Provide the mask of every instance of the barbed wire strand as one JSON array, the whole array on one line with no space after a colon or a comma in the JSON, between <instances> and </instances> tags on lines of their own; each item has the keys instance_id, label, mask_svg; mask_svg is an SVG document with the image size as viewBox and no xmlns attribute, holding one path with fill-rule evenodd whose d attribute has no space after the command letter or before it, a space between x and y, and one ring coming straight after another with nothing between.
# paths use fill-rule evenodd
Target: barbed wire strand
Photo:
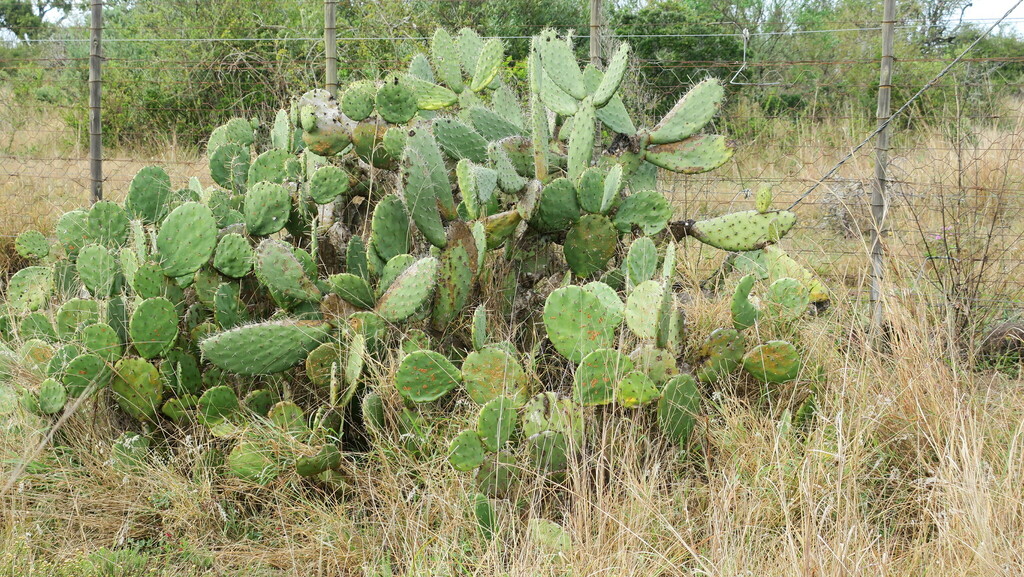
<instances>
[{"instance_id":1,"label":"barbed wire strand","mask_svg":"<svg viewBox=\"0 0 1024 577\"><path fill-rule=\"evenodd\" d=\"M1022 4L1024 0L1018 0L1000 19L995 21L990 27L981 34L953 60L942 69L939 73L912 96L898 109L893 113L812 186L787 208L791 210L799 204L818 188L821 184L833 176L844 164L855 156L857 152L869 143L881 132L890 125L892 121L905 111L921 96L940 80L974 48L979 42L985 38L1016 9Z\"/></svg>"}]
</instances>

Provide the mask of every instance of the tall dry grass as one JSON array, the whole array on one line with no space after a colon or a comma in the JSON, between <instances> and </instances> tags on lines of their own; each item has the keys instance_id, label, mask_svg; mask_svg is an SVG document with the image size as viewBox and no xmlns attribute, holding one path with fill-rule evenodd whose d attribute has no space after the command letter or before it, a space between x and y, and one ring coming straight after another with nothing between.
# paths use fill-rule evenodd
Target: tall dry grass
<instances>
[{"instance_id":1,"label":"tall dry grass","mask_svg":"<svg viewBox=\"0 0 1024 577\"><path fill-rule=\"evenodd\" d=\"M708 393L693 445L683 451L661 442L648 418L621 409L601 414L589 445L562 484L526 476L519 502L500 505L498 537L489 542L477 532L468 497L474 490L468 476L453 471L445 460L443 441L470 417L468 407L434 426L437 441L416 458L401 448L401 438L387 438L348 464L344 488L333 494L290 477L264 489L223 478L216 469L217 450L227 446L200 427L162 431L178 441L159 451L138 471L120 471L110 466L109 440L128 425L101 399L85 418L74 419L41 456L25 454L46 425L23 416L1 436L5 471L25 456L33 462L3 503L2 539L7 556L0 565L0 575L43 575L57 567L82 567L83 554L101 549L138 548L154 574L178 575L208 569L216 574L331 575L377 574L387 564L396 575L871 575L1020 575L1024 568L1024 386L1000 374L967 371L937 356L949 338L917 301L889 299L885 309L892 326L886 352L873 347L850 303L837 302L833 313L804 322L794 336L808 352L807 368L798 385L765 392L737 381ZM572 547L563 557L551 556L523 536L523 520L534 515L556 520L571 534ZM700 333L727 320L724 306L696 301L690 307L693 330ZM804 429L790 424L785 415L812 388L819 410Z\"/></svg>"}]
</instances>

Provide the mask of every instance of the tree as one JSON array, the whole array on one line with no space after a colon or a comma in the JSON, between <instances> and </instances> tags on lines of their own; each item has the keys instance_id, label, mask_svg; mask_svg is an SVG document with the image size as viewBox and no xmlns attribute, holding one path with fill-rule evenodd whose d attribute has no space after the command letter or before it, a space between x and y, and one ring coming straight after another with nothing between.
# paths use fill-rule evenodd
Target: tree
<instances>
[{"instance_id":1,"label":"tree","mask_svg":"<svg viewBox=\"0 0 1024 577\"><path fill-rule=\"evenodd\" d=\"M75 7L81 3L73 0L0 0L0 29L7 30L19 38L38 38L44 35L54 26L64 21Z\"/></svg>"},{"instance_id":2,"label":"tree","mask_svg":"<svg viewBox=\"0 0 1024 577\"><path fill-rule=\"evenodd\" d=\"M655 114L663 114L688 87L708 74L723 76L730 70L723 65L742 60L742 40L736 37L733 30L721 25L720 14L708 10L701 3L682 0L660 0L651 2L640 8L630 7L613 9L611 21L615 33L631 44L636 57L642 61L641 77L656 94Z\"/></svg>"}]
</instances>

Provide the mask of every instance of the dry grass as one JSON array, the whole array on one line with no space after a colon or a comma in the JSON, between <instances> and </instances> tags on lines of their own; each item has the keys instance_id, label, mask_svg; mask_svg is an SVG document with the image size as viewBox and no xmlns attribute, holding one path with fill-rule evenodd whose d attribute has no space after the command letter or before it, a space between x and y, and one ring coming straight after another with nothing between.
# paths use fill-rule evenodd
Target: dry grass
<instances>
[{"instance_id":1,"label":"dry grass","mask_svg":"<svg viewBox=\"0 0 1024 577\"><path fill-rule=\"evenodd\" d=\"M965 235L997 215L999 268L987 271L983 289L995 297L1013 289L1020 260L1020 207L1022 130L979 131L972 146L951 157L950 139L937 131L896 155L904 201L894 209L885 305L889 328L886 346L874 346L861 317L867 247L862 237L842 238L826 219L827 203L800 207L804 225L786 243L833 283L836 297L830 310L791 329L766 329L760 340L786 335L806 350L806 369L797 384L766 392L738 379L707 395L693 446L683 451L661 443L648 418L619 410L602 415L592 441L562 485L527 476L519 502L501 505L498 537L489 542L477 532L469 499L473 482L446 464L444 441L470 417L469 406L433 423L437 441L416 458L402 448L401 439L386 439L351 462L344 488L334 493L287 476L268 488L254 488L223 478L217 464L228 444L199 427L159 432L175 439L137 471L115 470L109 463L110 439L129 426L103 400L69 425L41 455L29 452L46 424L19 412L0 438L4 474L29 457L30 467L0 505L0 575L84 575L97 570L97 550L114 556L124 575L383 575L389 563L395 575L852 576L981 576L1024 575L1024 384L1001 373L974 370L953 353L961 336L952 332L929 287L922 235L945 228L944 216L959 214ZM764 179L777 182L778 204L787 205L838 158L852 138L837 127L824 127L819 145L776 149L762 144L709 180L691 179L674 187L681 214L699 214L750 206L736 191ZM84 193L84 163L52 180L28 178L0 185L4 207L30 194L48 199L34 218L43 223ZM572 549L563 557L550 557L523 537L524 518L542 516L561 523L571 535ZM687 309L690 332L696 338L729 321L725 304L698 293ZM709 252L687 244L680 266L692 288L718 263ZM804 430L788 424L787 415L812 390L819 410ZM778 142L806 142L808 126L775 126ZM842 173L849 178L870 174L871 157L863 153ZM201 173L201 161L185 157L174 180ZM390 392L391 365L378 367L374 386ZM941 197L960 212L923 210ZM955 201L966 190L969 204ZM136 165L124 167L129 179Z\"/></svg>"}]
</instances>

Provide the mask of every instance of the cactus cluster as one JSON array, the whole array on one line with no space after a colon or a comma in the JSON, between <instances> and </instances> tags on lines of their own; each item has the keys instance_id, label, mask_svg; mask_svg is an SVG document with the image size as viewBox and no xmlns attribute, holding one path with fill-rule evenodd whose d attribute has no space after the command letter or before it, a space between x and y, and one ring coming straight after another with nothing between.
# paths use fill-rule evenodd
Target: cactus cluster
<instances>
[{"instance_id":1,"label":"cactus cluster","mask_svg":"<svg viewBox=\"0 0 1024 577\"><path fill-rule=\"evenodd\" d=\"M691 174L715 169L734 154L728 139L702 132L722 105L724 88L713 78L696 84L653 129L636 128L618 92L629 61L629 45L621 45L605 71L577 65L571 39L546 30L531 41L527 93L520 97L505 81L503 43L465 30L454 36L441 29L405 72L350 84L337 99L321 89L302 94L266 128L254 120L233 119L213 132L207 148L212 187L195 178L178 190L162 168L146 167L132 180L123 205L106 201L61 216L53 240L34 230L19 235L15 248L32 264L11 276L0 321L0 337L17 345L16 357L39 378L21 387L24 405L43 415L58 415L69 400L108 389L122 410L149 431L162 421L199 424L236 441L226 460L228 471L247 482L269 484L289 472L335 484L344 465L342 436L356 417L372 439L393 436L416 454L437 427L429 416L448 409L443 399L463 396L476 406L473 419L446 444L453 468L474 474L479 490L477 518L494 520L486 498L508 497L526 468L559 477L592 440L585 424L596 410L650 410L666 437L684 446L693 432L706 388L740 370L763 383L785 383L800 376L801 354L791 343L775 340L749 347L758 322L791 324L828 294L818 280L775 245L797 221L793 212L771 210L770 192L758 194L756 209L703 220L673 221L674 209L651 179L658 169ZM687 347L677 284L677 243L688 237L730 253L725 266L745 274L732 295L733 326L715 330L701 346ZM517 326L521 338L493 339L492 326ZM572 371L571 385L560 390L543 375ZM540 295L525 315L515 300L525 293ZM751 296L759 281L767 288Z\"/></svg>"}]
</instances>

